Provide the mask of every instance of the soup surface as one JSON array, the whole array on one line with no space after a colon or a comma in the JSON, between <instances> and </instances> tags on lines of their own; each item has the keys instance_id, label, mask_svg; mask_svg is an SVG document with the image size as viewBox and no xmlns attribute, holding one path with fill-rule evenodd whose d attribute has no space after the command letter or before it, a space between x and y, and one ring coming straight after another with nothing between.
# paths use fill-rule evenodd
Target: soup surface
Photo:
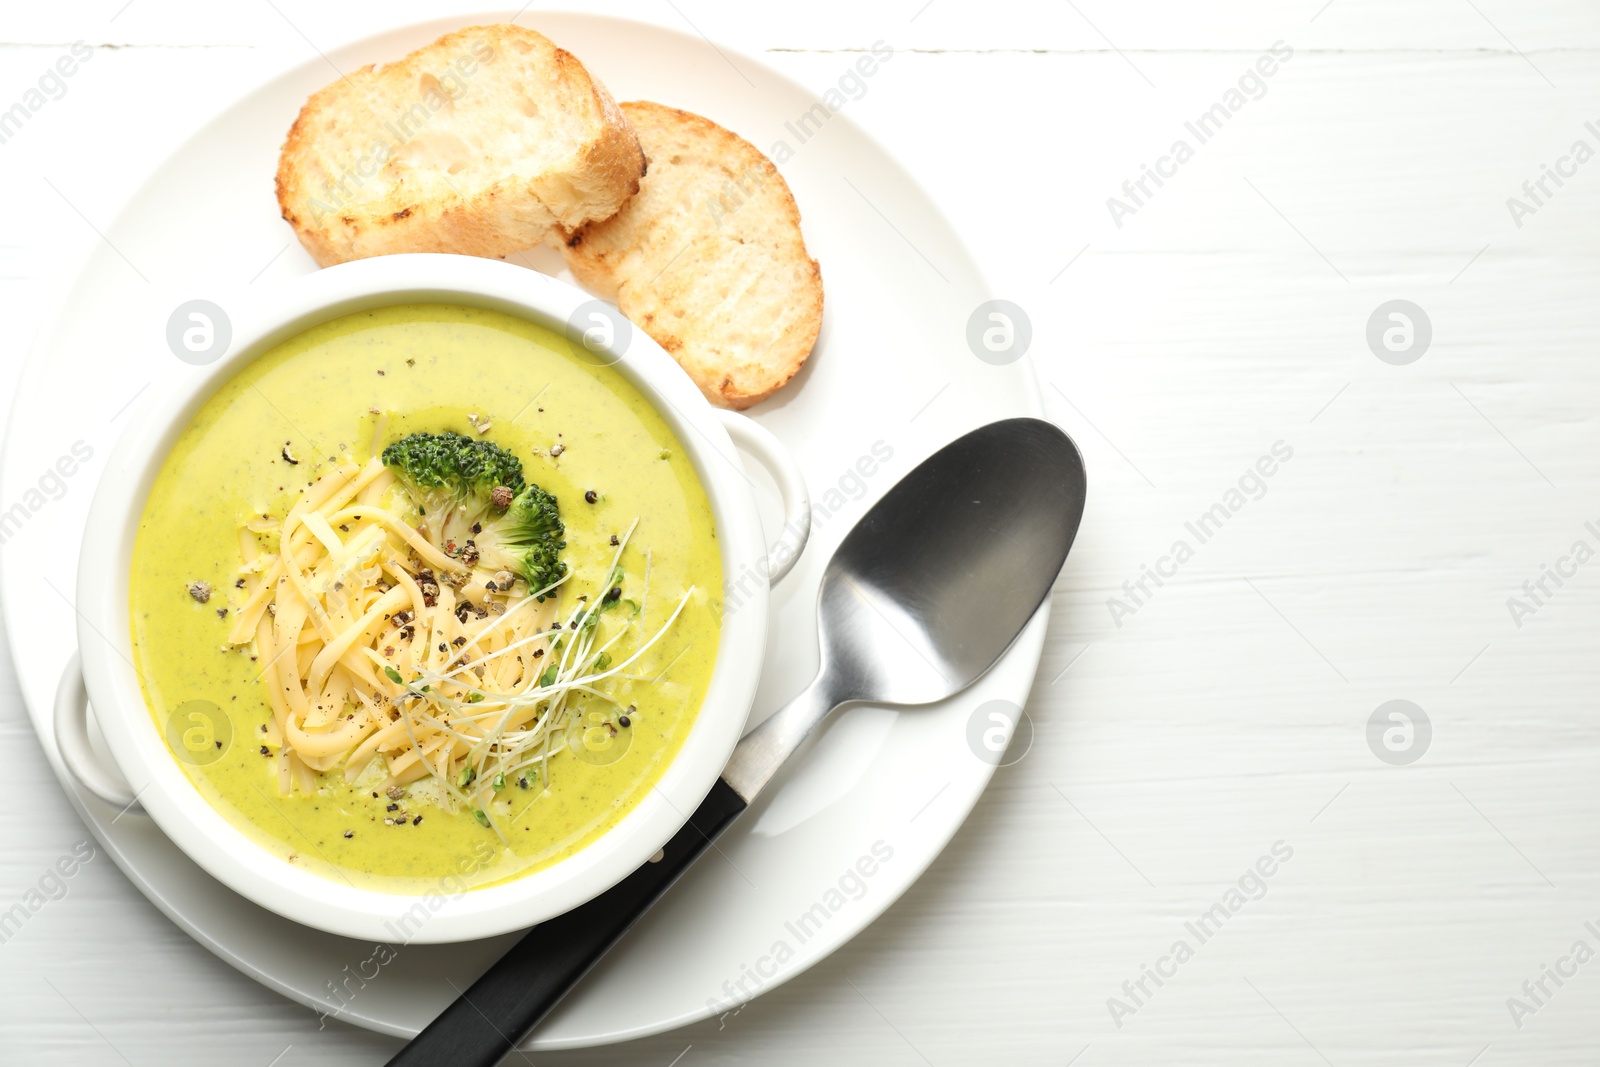
<instances>
[{"instance_id":1,"label":"soup surface","mask_svg":"<svg viewBox=\"0 0 1600 1067\"><path fill-rule=\"evenodd\" d=\"M210 803L265 848L308 870L364 887L415 894L440 884L480 886L520 875L568 856L608 830L653 787L694 722L712 673L720 632L711 597L723 580L711 511L689 460L663 420L618 372L576 357L561 335L516 318L483 309L430 304L389 307L330 320L278 346L246 367L207 402L169 454L148 498L133 549L130 596L134 658L151 714L180 764ZM268 689L274 674L297 660L285 649L264 666L255 639L230 639L262 578L250 558L280 551L279 525L329 472L378 469L373 457L406 435L447 431L499 445L520 460L526 480L555 495L564 525L566 578L546 603L522 585L499 598L458 587L463 634L526 597L528 612L570 627L543 637L553 665L593 604L608 607L595 636L611 642L588 683L565 692L559 716L546 705L528 715L551 719L543 761L486 782L466 774L478 750L469 745L447 781L419 756L408 774L395 774L382 754L358 766L333 756L288 768L284 727L334 726L354 732L411 732L421 724L430 689L382 635L403 632L404 613L383 612L367 665L351 660L350 693L362 689L357 674L379 678L373 702L311 712L314 722L285 722ZM403 584L384 575L370 590L372 599ZM388 533L386 551L405 551L403 538ZM328 532L334 552L345 534Z\"/></svg>"}]
</instances>

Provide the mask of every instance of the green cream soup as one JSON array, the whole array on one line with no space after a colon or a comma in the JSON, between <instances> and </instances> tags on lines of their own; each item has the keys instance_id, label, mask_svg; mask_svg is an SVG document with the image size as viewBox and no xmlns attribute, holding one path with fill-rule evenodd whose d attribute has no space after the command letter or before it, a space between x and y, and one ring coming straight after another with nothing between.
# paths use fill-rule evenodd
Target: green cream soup
<instances>
[{"instance_id":1,"label":"green cream soup","mask_svg":"<svg viewBox=\"0 0 1600 1067\"><path fill-rule=\"evenodd\" d=\"M425 892L452 875L476 887L518 876L568 857L614 826L656 783L690 731L712 675L720 632L712 600L723 579L708 499L680 445L654 409L616 371L577 359L560 334L494 311L432 304L391 307L338 318L285 342L247 366L204 405L160 469L140 522L130 567L133 656L153 719L190 779L211 804L266 849L307 870L356 885L395 892ZM280 789L274 716L255 645L226 643L246 595L240 530L253 520L262 551L278 551L270 520L282 520L310 485L341 463L365 464L387 444L414 432L447 430L493 442L518 457L525 477L559 499L570 576L560 590L560 616L619 587L603 632L625 631L615 650L619 660L663 632L625 672L595 684L600 693L575 695L569 710L583 744L557 746L541 773L520 774L491 795L493 825L422 778L392 797L383 756L352 782L341 765L313 776L313 792ZM637 521L615 574L613 541ZM199 581L211 588L203 601L191 587Z\"/></svg>"}]
</instances>

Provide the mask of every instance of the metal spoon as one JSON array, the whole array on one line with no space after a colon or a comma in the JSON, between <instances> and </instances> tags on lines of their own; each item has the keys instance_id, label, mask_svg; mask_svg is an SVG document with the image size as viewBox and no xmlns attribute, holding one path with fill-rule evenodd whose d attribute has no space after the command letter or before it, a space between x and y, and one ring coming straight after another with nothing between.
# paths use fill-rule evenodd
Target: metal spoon
<instances>
[{"instance_id":1,"label":"metal spoon","mask_svg":"<svg viewBox=\"0 0 1600 1067\"><path fill-rule=\"evenodd\" d=\"M596 899L537 927L388 1062L393 1067L491 1067L508 1054L746 807L821 721L836 708L851 703L918 705L944 700L972 684L997 662L1048 594L1077 533L1085 500L1086 476L1078 449L1060 429L1038 419L1018 418L982 426L935 453L888 491L847 535L825 570L819 596L821 663L816 678L803 692L740 741L725 772L686 826L664 847L663 854Z\"/></svg>"}]
</instances>

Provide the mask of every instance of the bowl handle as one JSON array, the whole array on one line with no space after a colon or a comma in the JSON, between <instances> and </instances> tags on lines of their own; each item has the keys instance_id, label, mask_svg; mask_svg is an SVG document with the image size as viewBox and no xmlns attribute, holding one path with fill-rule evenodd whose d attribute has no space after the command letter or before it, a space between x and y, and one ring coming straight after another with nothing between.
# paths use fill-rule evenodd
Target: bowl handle
<instances>
[{"instance_id":1,"label":"bowl handle","mask_svg":"<svg viewBox=\"0 0 1600 1067\"><path fill-rule=\"evenodd\" d=\"M91 747L87 718L88 698L78 653L74 652L63 672L56 695L54 707L54 734L63 761L69 773L80 786L110 804L125 811L141 811L131 788L119 772L104 765Z\"/></svg>"},{"instance_id":2,"label":"bowl handle","mask_svg":"<svg viewBox=\"0 0 1600 1067\"><path fill-rule=\"evenodd\" d=\"M748 417L729 410L718 410L716 414L735 445L756 459L771 475L780 493L784 515L783 533L769 548L767 557L770 564L770 584L774 585L790 571L804 549L811 531L811 504L802 471L790 452L775 436Z\"/></svg>"}]
</instances>

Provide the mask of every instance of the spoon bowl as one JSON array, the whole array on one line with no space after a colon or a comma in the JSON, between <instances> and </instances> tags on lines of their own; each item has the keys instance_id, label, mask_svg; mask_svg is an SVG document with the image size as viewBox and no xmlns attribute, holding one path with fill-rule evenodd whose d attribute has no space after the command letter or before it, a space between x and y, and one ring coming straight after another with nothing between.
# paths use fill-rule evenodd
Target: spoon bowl
<instances>
[{"instance_id":1,"label":"spoon bowl","mask_svg":"<svg viewBox=\"0 0 1600 1067\"><path fill-rule=\"evenodd\" d=\"M1055 425L1030 417L990 423L961 437L922 462L878 501L847 535L827 565L819 593L820 667L812 685L741 740L722 778L749 802L827 714L846 703L864 702L919 706L946 699L971 685L1000 658L1048 594L1077 534L1086 498L1086 471L1074 442Z\"/></svg>"},{"instance_id":2,"label":"spoon bowl","mask_svg":"<svg viewBox=\"0 0 1600 1067\"><path fill-rule=\"evenodd\" d=\"M1082 516L1086 484L1083 464L1071 439L1051 424L1032 419L1015 419L986 425L938 451L889 491L848 534L827 566L819 595L819 629L822 647L821 677L828 678L835 698L912 705L939 701L970 685L996 662L1040 605L1064 562Z\"/></svg>"}]
</instances>

